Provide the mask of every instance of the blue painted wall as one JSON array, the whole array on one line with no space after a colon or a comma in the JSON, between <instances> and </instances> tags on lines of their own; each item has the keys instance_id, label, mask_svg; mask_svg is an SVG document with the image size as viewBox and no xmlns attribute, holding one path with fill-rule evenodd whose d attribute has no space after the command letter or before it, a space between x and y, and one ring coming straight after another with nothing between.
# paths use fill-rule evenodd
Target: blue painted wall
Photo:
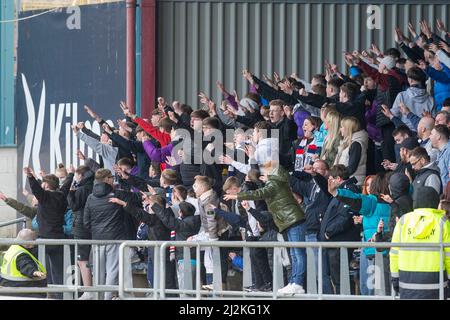
<instances>
[{"instance_id":1,"label":"blue painted wall","mask_svg":"<svg viewBox=\"0 0 450 320\"><path fill-rule=\"evenodd\" d=\"M0 23L0 146L15 146L14 107L14 23L10 22L8 23ZM14 20L14 1L0 1L0 20Z\"/></svg>"}]
</instances>

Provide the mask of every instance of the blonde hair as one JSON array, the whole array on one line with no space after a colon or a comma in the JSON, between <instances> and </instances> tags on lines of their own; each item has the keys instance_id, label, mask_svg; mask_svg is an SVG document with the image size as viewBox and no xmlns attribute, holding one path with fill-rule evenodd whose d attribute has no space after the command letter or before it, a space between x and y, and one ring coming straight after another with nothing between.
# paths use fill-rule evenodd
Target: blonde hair
<instances>
[{"instance_id":1,"label":"blonde hair","mask_svg":"<svg viewBox=\"0 0 450 320\"><path fill-rule=\"evenodd\" d=\"M165 180L163 181L169 185L174 185L178 180L177 172L172 169L166 169L161 173L161 177Z\"/></svg>"},{"instance_id":2,"label":"blonde hair","mask_svg":"<svg viewBox=\"0 0 450 320\"><path fill-rule=\"evenodd\" d=\"M341 121L341 127L345 128L348 135L347 137L343 137L342 144L343 149L347 148L351 144L352 140L352 137L354 133L360 131L360 127L359 122L355 117L344 117Z\"/></svg>"},{"instance_id":3,"label":"blonde hair","mask_svg":"<svg viewBox=\"0 0 450 320\"><path fill-rule=\"evenodd\" d=\"M223 191L225 191L225 192L229 189L233 187L240 187L240 184L238 179L234 176L229 176L224 183L223 187Z\"/></svg>"},{"instance_id":4,"label":"blonde hair","mask_svg":"<svg viewBox=\"0 0 450 320\"><path fill-rule=\"evenodd\" d=\"M212 188L212 182L210 178L206 176L202 176L198 175L194 177L195 182L204 186L208 190Z\"/></svg>"},{"instance_id":5,"label":"blonde hair","mask_svg":"<svg viewBox=\"0 0 450 320\"><path fill-rule=\"evenodd\" d=\"M112 177L112 174L110 170L108 169L101 168L97 170L95 174L95 179L97 183L101 183L106 181L107 178Z\"/></svg>"},{"instance_id":6,"label":"blonde hair","mask_svg":"<svg viewBox=\"0 0 450 320\"><path fill-rule=\"evenodd\" d=\"M340 113L334 110L329 110L326 116L326 122L328 125L327 131L328 133L326 138L324 142L323 148L324 152L329 151L333 148L334 148L337 143L336 142L341 140L340 134L339 132L341 120L341 116Z\"/></svg>"}]
</instances>

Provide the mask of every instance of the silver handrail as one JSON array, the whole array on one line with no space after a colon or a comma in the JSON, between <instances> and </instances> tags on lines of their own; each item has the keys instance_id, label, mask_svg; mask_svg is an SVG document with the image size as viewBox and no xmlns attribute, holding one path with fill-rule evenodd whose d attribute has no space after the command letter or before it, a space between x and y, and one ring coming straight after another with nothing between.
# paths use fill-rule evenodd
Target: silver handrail
<instances>
[{"instance_id":1,"label":"silver handrail","mask_svg":"<svg viewBox=\"0 0 450 320\"><path fill-rule=\"evenodd\" d=\"M21 217L23 218L20 218L4 222L0 223L0 228L20 223L23 223L25 227L27 219L26 217Z\"/></svg>"},{"instance_id":2,"label":"silver handrail","mask_svg":"<svg viewBox=\"0 0 450 320\"><path fill-rule=\"evenodd\" d=\"M318 248L321 254L324 248L340 248L345 250L348 248L377 248L388 249L393 247L406 248L443 248L450 247L450 243L384 243L362 242L261 242L227 241L206 241L202 242L170 241L126 241L120 245L120 253L122 254L126 247L131 247L138 246L143 247L160 245L160 256L161 267L159 270L160 288L154 292L159 291L160 298L164 299L167 293L187 294L196 295L197 300L203 297L201 296L216 295L239 297L266 297L281 298L276 292L270 293L263 292L251 293L247 293L243 291L233 291L215 290L209 291L200 289L199 274L197 274L196 290L170 289L165 289L165 267L164 269L166 250L168 246L185 247L195 247L199 254L200 248L213 247L274 248L292 248L296 247L305 248ZM322 257L319 253L318 260L319 260L318 269L318 294L310 294L310 293L294 297L297 299L382 299L396 299L392 296L381 295L375 296L359 296L347 294L333 295L323 294L322 289ZM119 297L126 299L123 294L137 292L149 292L145 289L137 289L126 287L123 281L119 281ZM124 261L121 257L119 264L119 272L122 273L121 277L123 280L123 267ZM200 259L200 255L197 253L197 269L199 269ZM440 279L441 293L444 286L444 279ZM442 257L440 267L442 273L443 263ZM341 273L350 271L341 269Z\"/></svg>"},{"instance_id":3,"label":"silver handrail","mask_svg":"<svg viewBox=\"0 0 450 320\"><path fill-rule=\"evenodd\" d=\"M119 244L119 285L96 285L89 287L79 286L79 278L75 274L75 284L51 285L45 288L16 288L0 287L0 293L41 293L56 292L73 294L80 292L103 292L118 291L120 299L129 299L132 293L154 292L153 299L164 299L167 293L188 294L198 300L207 297L229 296L235 298L282 298L275 292L266 292L248 293L243 291L209 290L200 289L200 250L210 247L217 249L221 247L264 248L273 248L277 250L284 248L318 248L318 270L317 274L318 288L317 292L302 295L288 298L289 299L393 299L396 297L383 295L373 296L358 296L346 294L335 295L323 294L322 287L322 250L328 248L369 248L380 248L387 249L392 247L407 248L437 248L443 249L450 247L450 243L380 243L358 242L264 242L224 241L189 242L185 241L128 241L53 239L38 239L34 241L28 241L0 238L0 245L55 245L64 246L66 253L70 245L75 245L75 253L80 245L106 245ZM168 246L196 248L196 274L195 289L165 289L165 282L166 270L164 268ZM130 255L125 253L132 247L154 247L155 280L153 289L137 288L132 288ZM443 298L444 279L440 276L440 298ZM444 254L441 254L440 272L443 274L444 262L443 264ZM279 275L275 272L280 272L280 268L274 268L274 282ZM341 272L350 272L341 268ZM214 270L215 274L221 270Z\"/></svg>"}]
</instances>

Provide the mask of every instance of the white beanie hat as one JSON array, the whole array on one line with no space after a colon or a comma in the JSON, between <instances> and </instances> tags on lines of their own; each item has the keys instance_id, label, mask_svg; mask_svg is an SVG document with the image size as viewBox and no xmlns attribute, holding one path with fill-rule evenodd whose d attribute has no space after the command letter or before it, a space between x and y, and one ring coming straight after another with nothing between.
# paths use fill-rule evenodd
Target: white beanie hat
<instances>
[{"instance_id":1,"label":"white beanie hat","mask_svg":"<svg viewBox=\"0 0 450 320\"><path fill-rule=\"evenodd\" d=\"M386 68L390 69L394 68L396 63L395 62L394 58L391 56L386 56L382 59L381 59L380 63L386 66Z\"/></svg>"}]
</instances>

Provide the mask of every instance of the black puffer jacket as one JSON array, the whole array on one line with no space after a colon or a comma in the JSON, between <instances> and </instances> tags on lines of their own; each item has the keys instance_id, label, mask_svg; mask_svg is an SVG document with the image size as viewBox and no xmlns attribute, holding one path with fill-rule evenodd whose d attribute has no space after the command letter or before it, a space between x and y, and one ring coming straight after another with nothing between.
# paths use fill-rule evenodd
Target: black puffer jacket
<instances>
[{"instance_id":1,"label":"black puffer jacket","mask_svg":"<svg viewBox=\"0 0 450 320\"><path fill-rule=\"evenodd\" d=\"M320 241L359 241L361 240L353 221L353 213L348 206L334 197L329 203L329 204L321 222L319 237ZM353 177L338 187L343 188L359 194L360 191L356 185L357 180ZM325 232L328 236L328 240L325 236Z\"/></svg>"},{"instance_id":2,"label":"black puffer jacket","mask_svg":"<svg viewBox=\"0 0 450 320\"><path fill-rule=\"evenodd\" d=\"M197 234L200 230L201 224L200 216L196 215L188 216L180 218L176 218L171 208L162 208L159 204L155 203L152 207L153 211L164 225L167 228L176 232L175 237L175 241L186 241L190 237ZM176 254L177 260L183 259L183 247L176 247ZM195 248L191 248L191 259L195 259Z\"/></svg>"},{"instance_id":3,"label":"black puffer jacket","mask_svg":"<svg viewBox=\"0 0 450 320\"><path fill-rule=\"evenodd\" d=\"M63 229L65 212L66 214L67 204L66 195L60 191L44 191L38 181L33 176L28 178L31 190L39 202L37 212L37 221L39 225L39 235L41 238L54 239L64 239L65 237Z\"/></svg>"},{"instance_id":4,"label":"black puffer jacket","mask_svg":"<svg viewBox=\"0 0 450 320\"><path fill-rule=\"evenodd\" d=\"M84 211L84 227L91 232L92 239L97 240L121 240L126 238L124 223L124 211L122 206L109 202L111 198L115 197L112 186L105 183L98 183L94 185L92 194L88 197Z\"/></svg>"},{"instance_id":5,"label":"black puffer jacket","mask_svg":"<svg viewBox=\"0 0 450 320\"><path fill-rule=\"evenodd\" d=\"M390 242L392 238L393 231L394 231L397 219L398 218L407 213L413 211L413 200L410 194L409 195L410 183L408 177L402 173L395 173L390 176L389 181L389 186L391 194L391 197L394 201L390 204L391 212L388 224L388 231L381 234L377 234L376 241L379 242ZM382 249L378 250L378 251L382 251Z\"/></svg>"},{"instance_id":6,"label":"black puffer jacket","mask_svg":"<svg viewBox=\"0 0 450 320\"><path fill-rule=\"evenodd\" d=\"M159 241L171 241L170 234L171 230L166 227L158 217L156 214L152 214L148 212L141 207L136 206L132 204L128 204L124 208L125 211L139 221L147 224L149 228L149 238Z\"/></svg>"},{"instance_id":7,"label":"black puffer jacket","mask_svg":"<svg viewBox=\"0 0 450 320\"><path fill-rule=\"evenodd\" d=\"M87 200L93 189L94 176L94 172L88 171L78 185L78 189L69 191L67 199L69 206L72 210L73 214L73 233L76 239L90 239L90 233L84 226L83 220L84 214L84 208L86 204Z\"/></svg>"}]
</instances>

